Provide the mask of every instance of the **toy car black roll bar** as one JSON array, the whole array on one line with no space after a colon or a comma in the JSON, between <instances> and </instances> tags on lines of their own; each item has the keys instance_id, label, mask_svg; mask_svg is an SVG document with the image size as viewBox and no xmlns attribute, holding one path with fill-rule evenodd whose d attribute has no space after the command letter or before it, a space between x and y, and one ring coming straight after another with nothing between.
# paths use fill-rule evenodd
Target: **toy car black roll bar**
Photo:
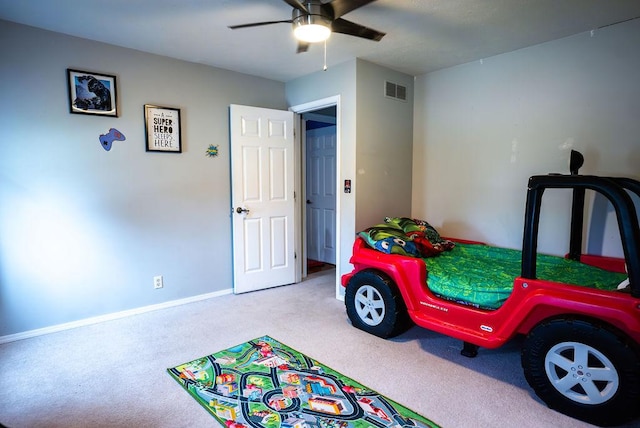
<instances>
[{"instance_id":1,"label":"toy car black roll bar","mask_svg":"<svg viewBox=\"0 0 640 428\"><path fill-rule=\"evenodd\" d=\"M525 278L536 279L536 258L539 220L542 197L545 189L552 188L560 188L573 189L569 258L579 260L582 244L582 233L584 210L584 194L586 189L594 190L609 199L615 210L629 277L631 293L633 297L640 298L640 231L637 212L633 201L628 192L634 193L640 198L640 182L631 178L619 177L605 177L577 174L577 168L571 166L571 175L550 174L530 177L528 185L523 242L521 276Z\"/></svg>"}]
</instances>

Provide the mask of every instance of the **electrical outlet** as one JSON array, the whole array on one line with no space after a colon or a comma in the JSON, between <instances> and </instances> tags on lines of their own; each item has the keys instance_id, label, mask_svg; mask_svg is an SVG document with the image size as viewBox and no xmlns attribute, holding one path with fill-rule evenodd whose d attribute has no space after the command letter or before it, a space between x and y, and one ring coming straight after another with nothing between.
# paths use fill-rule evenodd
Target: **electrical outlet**
<instances>
[{"instance_id":1,"label":"electrical outlet","mask_svg":"<svg viewBox=\"0 0 640 428\"><path fill-rule=\"evenodd\" d=\"M163 288L163 276L161 275L157 276L154 276L153 281L154 279L154 288L157 289Z\"/></svg>"}]
</instances>

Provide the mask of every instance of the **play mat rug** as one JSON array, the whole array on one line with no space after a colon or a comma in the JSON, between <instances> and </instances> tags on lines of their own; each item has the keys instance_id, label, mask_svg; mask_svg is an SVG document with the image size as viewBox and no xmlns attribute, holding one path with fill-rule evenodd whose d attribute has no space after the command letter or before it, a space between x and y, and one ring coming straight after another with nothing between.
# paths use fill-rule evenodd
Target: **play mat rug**
<instances>
[{"instance_id":1,"label":"play mat rug","mask_svg":"<svg viewBox=\"0 0 640 428\"><path fill-rule=\"evenodd\" d=\"M322 428L329 427L439 427L431 421L324 365L268 336L264 336L169 369L169 373L206 409L224 426L229 428L256 427Z\"/></svg>"}]
</instances>

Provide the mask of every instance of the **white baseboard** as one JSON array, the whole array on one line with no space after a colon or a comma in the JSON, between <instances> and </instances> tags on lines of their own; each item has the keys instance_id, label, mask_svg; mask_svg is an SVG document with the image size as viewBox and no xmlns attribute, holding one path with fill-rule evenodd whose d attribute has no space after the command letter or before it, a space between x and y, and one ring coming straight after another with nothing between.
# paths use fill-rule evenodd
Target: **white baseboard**
<instances>
[{"instance_id":1,"label":"white baseboard","mask_svg":"<svg viewBox=\"0 0 640 428\"><path fill-rule=\"evenodd\" d=\"M75 328L118 319L149 312L204 300L230 294L233 292L232 288L211 293L204 294L182 299L170 301L162 303L104 315L56 325L9 335L0 336L0 344L16 341Z\"/></svg>"}]
</instances>

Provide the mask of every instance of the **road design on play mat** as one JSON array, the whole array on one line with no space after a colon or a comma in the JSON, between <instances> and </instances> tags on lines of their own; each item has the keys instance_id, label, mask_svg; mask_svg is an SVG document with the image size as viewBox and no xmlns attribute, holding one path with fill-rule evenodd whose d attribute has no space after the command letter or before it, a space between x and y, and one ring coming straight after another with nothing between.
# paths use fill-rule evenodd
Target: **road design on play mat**
<instances>
[{"instance_id":1,"label":"road design on play mat","mask_svg":"<svg viewBox=\"0 0 640 428\"><path fill-rule=\"evenodd\" d=\"M265 336L169 369L169 373L206 409L221 423L230 428L252 427L257 428L281 428L412 427L438 427L435 423L405 407L268 336Z\"/></svg>"}]
</instances>

